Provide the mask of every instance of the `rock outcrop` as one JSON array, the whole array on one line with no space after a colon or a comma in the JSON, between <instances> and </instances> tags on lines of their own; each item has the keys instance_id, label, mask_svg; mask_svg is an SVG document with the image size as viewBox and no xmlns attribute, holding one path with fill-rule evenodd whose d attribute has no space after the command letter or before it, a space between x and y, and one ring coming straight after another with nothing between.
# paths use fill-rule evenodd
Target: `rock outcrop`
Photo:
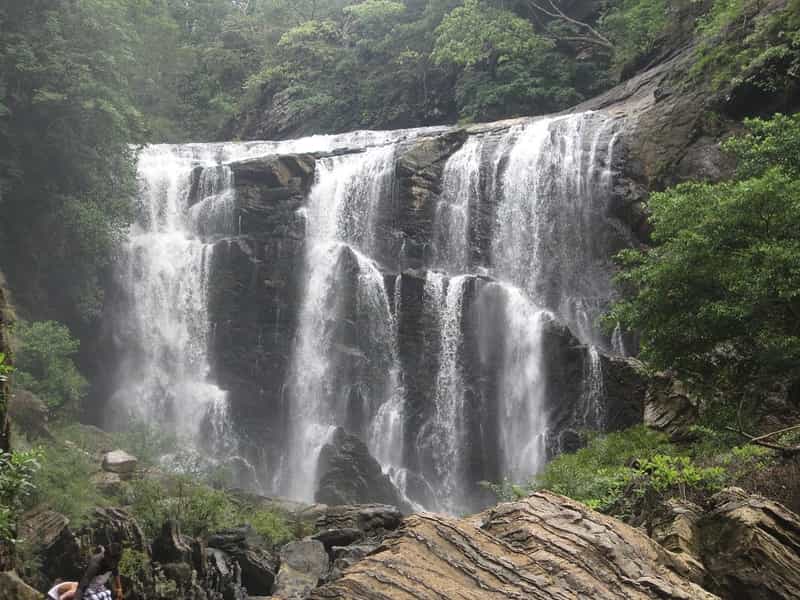
<instances>
[{"instance_id":1,"label":"rock outcrop","mask_svg":"<svg viewBox=\"0 0 800 600\"><path fill-rule=\"evenodd\" d=\"M347 570L341 578L317 590L311 597L317 600L349 600L458 598L479 600L600 598L710 600L716 597L689 580L690 568L681 557L666 550L639 531L563 497L544 492L514 503L503 504L468 519L458 519L422 514L409 517L396 537L388 538L379 549Z\"/></svg>"},{"instance_id":2,"label":"rock outcrop","mask_svg":"<svg viewBox=\"0 0 800 600\"><path fill-rule=\"evenodd\" d=\"M700 407L700 402L685 383L668 374L659 374L651 380L644 402L644 417L643 422L650 428L668 434L673 441L679 441L688 439L692 436L691 427L698 422Z\"/></svg>"},{"instance_id":3,"label":"rock outcrop","mask_svg":"<svg viewBox=\"0 0 800 600\"><path fill-rule=\"evenodd\" d=\"M267 543L250 526L237 529L218 533L211 536L208 540L208 545L210 549L222 551L238 563L241 573L241 582L251 595L268 595L272 590L279 564L277 558L267 550Z\"/></svg>"},{"instance_id":4,"label":"rock outcrop","mask_svg":"<svg viewBox=\"0 0 800 600\"><path fill-rule=\"evenodd\" d=\"M400 506L401 499L396 489L375 458L371 456L365 443L357 437L346 433L342 428L338 428L333 434L330 442L323 447L320 454L318 467L319 483L315 496L317 502L332 505L347 505L375 503Z\"/></svg>"},{"instance_id":5,"label":"rock outcrop","mask_svg":"<svg viewBox=\"0 0 800 600\"><path fill-rule=\"evenodd\" d=\"M52 436L47 426L48 420L48 407L42 399L27 390L16 390L8 404L8 415L17 427L28 437L32 439L42 438L50 440Z\"/></svg>"},{"instance_id":6,"label":"rock outcrop","mask_svg":"<svg viewBox=\"0 0 800 600\"><path fill-rule=\"evenodd\" d=\"M707 587L717 592L721 597L732 600L766 600L800 598L800 518L780 504L755 495L751 495L738 488L729 488L713 497L711 510L699 521L702 559L708 571Z\"/></svg>"},{"instance_id":7,"label":"rock outcrop","mask_svg":"<svg viewBox=\"0 0 800 600\"><path fill-rule=\"evenodd\" d=\"M322 543L316 540L302 540L289 543L281 549L280 558L280 566L273 591L273 597L288 600L304 600L319 583L327 573L329 566L329 558Z\"/></svg>"},{"instance_id":8,"label":"rock outcrop","mask_svg":"<svg viewBox=\"0 0 800 600\"><path fill-rule=\"evenodd\" d=\"M130 477L136 471L138 464L138 459L122 450L115 450L104 454L102 462L102 466L103 470L111 473L115 473L123 477Z\"/></svg>"},{"instance_id":9,"label":"rock outcrop","mask_svg":"<svg viewBox=\"0 0 800 600\"><path fill-rule=\"evenodd\" d=\"M13 571L0 572L0 600L41 600L42 594L35 589L29 586Z\"/></svg>"}]
</instances>

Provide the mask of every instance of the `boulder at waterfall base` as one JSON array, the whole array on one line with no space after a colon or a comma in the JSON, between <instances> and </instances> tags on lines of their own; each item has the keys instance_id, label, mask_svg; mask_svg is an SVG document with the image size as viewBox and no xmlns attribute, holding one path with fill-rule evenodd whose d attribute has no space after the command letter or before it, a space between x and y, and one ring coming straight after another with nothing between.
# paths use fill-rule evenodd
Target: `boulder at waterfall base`
<instances>
[{"instance_id":1,"label":"boulder at waterfall base","mask_svg":"<svg viewBox=\"0 0 800 600\"><path fill-rule=\"evenodd\" d=\"M138 465L138 459L122 450L115 450L105 454L103 457L102 466L103 470L123 476L129 476L135 472Z\"/></svg>"},{"instance_id":2,"label":"boulder at waterfall base","mask_svg":"<svg viewBox=\"0 0 800 600\"><path fill-rule=\"evenodd\" d=\"M341 427L334 432L330 442L323 447L319 457L319 484L315 497L315 501L331 505L342 505L363 504L372 502L396 506L401 506L401 499L397 490L388 476L384 474L380 465L370 454L366 444L357 437L346 433Z\"/></svg>"}]
</instances>

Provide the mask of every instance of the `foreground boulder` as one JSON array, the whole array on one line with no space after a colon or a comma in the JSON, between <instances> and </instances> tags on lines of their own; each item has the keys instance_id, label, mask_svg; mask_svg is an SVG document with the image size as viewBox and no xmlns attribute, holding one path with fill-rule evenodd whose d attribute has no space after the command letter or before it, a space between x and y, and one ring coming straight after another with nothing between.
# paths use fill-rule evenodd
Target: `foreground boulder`
<instances>
[{"instance_id":1,"label":"foreground boulder","mask_svg":"<svg viewBox=\"0 0 800 600\"><path fill-rule=\"evenodd\" d=\"M365 443L355 436L346 433L341 427L334 432L330 443L323 446L319 459L320 482L315 498L317 502L333 505L360 504L372 502L396 506L401 505L401 499L396 489L375 458L371 456Z\"/></svg>"},{"instance_id":2,"label":"foreground boulder","mask_svg":"<svg viewBox=\"0 0 800 600\"><path fill-rule=\"evenodd\" d=\"M22 581L14 571L0 572L0 600L40 600L42 596L39 592Z\"/></svg>"},{"instance_id":3,"label":"foreground boulder","mask_svg":"<svg viewBox=\"0 0 800 600\"><path fill-rule=\"evenodd\" d=\"M518 502L503 504L469 519L454 519L427 514L415 515L407 519L398 536L386 539L380 549L348 569L343 577L315 591L313 599L371 600L378 598L406 599L451 598L482 600L529 599L636 599L710 600L717 598L686 578L691 569L681 557L666 550L637 530L569 499L543 491Z\"/></svg>"},{"instance_id":4,"label":"foreground boulder","mask_svg":"<svg viewBox=\"0 0 800 600\"><path fill-rule=\"evenodd\" d=\"M709 587L717 591L723 598L757 600L769 600L781 598L800 598L800 518L778 503L755 495L750 495L738 488L730 488L716 495L712 500L713 507L700 522L703 560L709 572Z\"/></svg>"},{"instance_id":5,"label":"foreground boulder","mask_svg":"<svg viewBox=\"0 0 800 600\"><path fill-rule=\"evenodd\" d=\"M329 565L329 558L322 543L316 540L303 540L289 543L281 550L280 557L281 565L276 580L273 592L273 597L290 600L302 600L308 597L311 592L319 583L327 573Z\"/></svg>"}]
</instances>

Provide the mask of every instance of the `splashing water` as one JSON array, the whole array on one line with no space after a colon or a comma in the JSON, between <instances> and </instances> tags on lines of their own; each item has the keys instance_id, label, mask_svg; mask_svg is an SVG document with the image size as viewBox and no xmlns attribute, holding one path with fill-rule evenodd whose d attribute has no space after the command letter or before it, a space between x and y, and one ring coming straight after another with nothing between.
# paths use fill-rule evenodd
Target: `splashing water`
<instances>
[{"instance_id":1,"label":"splashing water","mask_svg":"<svg viewBox=\"0 0 800 600\"><path fill-rule=\"evenodd\" d=\"M216 228L224 230L230 221L232 191L230 170L214 164L200 165L182 158L167 145L147 148L140 157L138 168L139 185L138 216L132 228L116 273L125 298L126 317L117 321L116 325L127 324L118 334L125 341L117 388L111 403L116 424L124 424L128 416L177 435L195 447L218 452L231 452L234 446L227 414L226 393L211 381L208 353L209 327L207 300L209 267L213 256L213 245L201 239L202 230ZM199 185L193 185L197 167L202 169Z\"/></svg>"}]
</instances>

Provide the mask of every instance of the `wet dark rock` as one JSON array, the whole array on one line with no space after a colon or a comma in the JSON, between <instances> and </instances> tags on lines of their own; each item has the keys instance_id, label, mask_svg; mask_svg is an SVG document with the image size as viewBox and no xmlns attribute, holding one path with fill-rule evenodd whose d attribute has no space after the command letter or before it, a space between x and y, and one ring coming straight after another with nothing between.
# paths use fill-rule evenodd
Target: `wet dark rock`
<instances>
[{"instance_id":1,"label":"wet dark rock","mask_svg":"<svg viewBox=\"0 0 800 600\"><path fill-rule=\"evenodd\" d=\"M255 595L265 595L270 593L278 567L277 559L267 548L266 542L249 527L221 532L210 536L208 540L209 548L220 550L236 561L241 569L241 578L243 586L251 593Z\"/></svg>"},{"instance_id":2,"label":"wet dark rock","mask_svg":"<svg viewBox=\"0 0 800 600\"><path fill-rule=\"evenodd\" d=\"M603 390L605 395L604 410L604 430L609 431L616 431L628 428L643 422L646 396L650 379L644 370L644 365L635 359L605 355L601 355L601 364L603 380Z\"/></svg>"},{"instance_id":3,"label":"wet dark rock","mask_svg":"<svg viewBox=\"0 0 800 600\"><path fill-rule=\"evenodd\" d=\"M436 204L441 191L442 174L447 160L463 144L467 137L466 130L453 130L444 135L416 140L399 154L396 165L397 188L400 202L396 225L401 234L400 242L403 247L403 258L405 262L398 267L402 269L423 267L430 253Z\"/></svg>"},{"instance_id":4,"label":"wet dark rock","mask_svg":"<svg viewBox=\"0 0 800 600\"><path fill-rule=\"evenodd\" d=\"M312 539L319 541L323 544L327 551L330 551L333 546L348 546L363 539L364 532L356 528L340 528L338 529L326 529L313 534Z\"/></svg>"},{"instance_id":5,"label":"wet dark rock","mask_svg":"<svg viewBox=\"0 0 800 600\"><path fill-rule=\"evenodd\" d=\"M371 456L365 443L355 436L346 433L342 428L338 428L332 436L330 443L325 445L320 453L318 469L319 483L315 497L315 501L331 505L363 504L372 502L399 506L402 500L389 477L383 473L380 464Z\"/></svg>"},{"instance_id":6,"label":"wet dark rock","mask_svg":"<svg viewBox=\"0 0 800 600\"><path fill-rule=\"evenodd\" d=\"M192 540L181 535L178 523L169 519L163 525L159 536L153 541L152 548L152 556L155 561L162 563L184 563L191 564L193 560Z\"/></svg>"},{"instance_id":7,"label":"wet dark rock","mask_svg":"<svg viewBox=\"0 0 800 600\"><path fill-rule=\"evenodd\" d=\"M206 553L208 568L208 574L206 578L206 584L209 589L219 593L224 600L247 600L248 595L242 586L240 565L224 552L213 548L207 548Z\"/></svg>"},{"instance_id":8,"label":"wet dark rock","mask_svg":"<svg viewBox=\"0 0 800 600\"><path fill-rule=\"evenodd\" d=\"M379 544L359 544L343 547L334 547L331 551L332 560L331 571L328 576L327 581L333 581L341 577L346 569L359 562L374 552L379 548Z\"/></svg>"}]
</instances>

